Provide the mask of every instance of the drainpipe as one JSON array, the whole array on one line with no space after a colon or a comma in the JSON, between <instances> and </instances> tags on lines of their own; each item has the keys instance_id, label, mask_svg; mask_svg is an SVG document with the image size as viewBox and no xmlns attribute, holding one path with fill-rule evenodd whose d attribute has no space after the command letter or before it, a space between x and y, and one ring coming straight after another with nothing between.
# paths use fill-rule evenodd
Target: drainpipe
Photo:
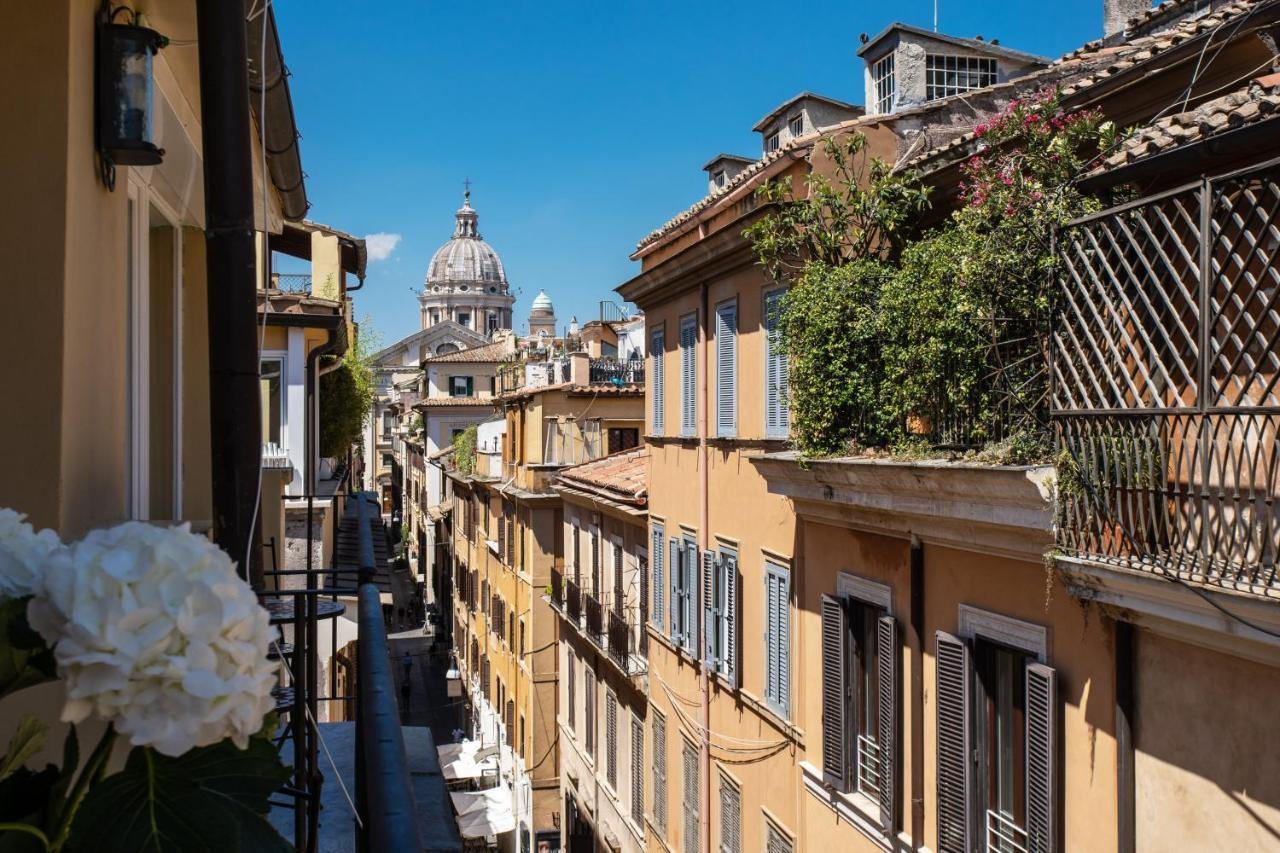
<instances>
[{"instance_id":1,"label":"drainpipe","mask_svg":"<svg viewBox=\"0 0 1280 853\"><path fill-rule=\"evenodd\" d=\"M1132 853L1135 849L1135 762L1134 728L1135 700L1135 660L1136 634L1133 624L1123 621L1115 621L1115 693L1116 711L1118 827L1117 850L1121 853Z\"/></svg>"},{"instance_id":2,"label":"drainpipe","mask_svg":"<svg viewBox=\"0 0 1280 853\"><path fill-rule=\"evenodd\" d=\"M702 554L712 546L709 528L709 470L710 450L707 439L709 432L710 387L709 382L710 325L708 317L709 297L707 283L700 284L698 377L699 389L698 398L702 403L697 410L697 423L699 458L699 531L700 547L695 572L697 587L701 591ZM703 731L699 746L701 771L700 812L701 850L712 851L710 813L711 789L709 686L710 680L704 657L706 623L702 609L696 609L695 618L700 627L694 634L703 640L695 649L695 653L702 661L699 670L701 724Z\"/></svg>"},{"instance_id":3,"label":"drainpipe","mask_svg":"<svg viewBox=\"0 0 1280 853\"><path fill-rule=\"evenodd\" d=\"M923 788L924 768L924 717L923 713L924 695L923 661L926 647L924 628L924 606L925 600L923 543L913 534L910 541L910 621L916 644L916 655L912 669L910 706L912 710L912 758L911 833L913 850L922 849L924 833L924 792Z\"/></svg>"},{"instance_id":4,"label":"drainpipe","mask_svg":"<svg viewBox=\"0 0 1280 853\"><path fill-rule=\"evenodd\" d=\"M202 124L210 381L211 471L214 541L236 561L250 560L241 573L257 587L262 584L260 548L250 548L261 456L260 419L249 415L259 409L257 334L256 263L250 135L250 114L246 32L243 4L214 0L198 0L196 6Z\"/></svg>"}]
</instances>

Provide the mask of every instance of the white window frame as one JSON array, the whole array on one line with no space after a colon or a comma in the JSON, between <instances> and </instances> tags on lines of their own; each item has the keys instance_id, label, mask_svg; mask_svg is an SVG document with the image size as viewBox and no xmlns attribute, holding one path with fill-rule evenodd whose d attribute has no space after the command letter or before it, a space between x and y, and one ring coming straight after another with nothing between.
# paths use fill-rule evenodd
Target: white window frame
<instances>
[{"instance_id":1,"label":"white window frame","mask_svg":"<svg viewBox=\"0 0 1280 853\"><path fill-rule=\"evenodd\" d=\"M791 118L788 123L788 128L793 138L802 136L804 132L804 114L802 113Z\"/></svg>"},{"instance_id":2,"label":"white window frame","mask_svg":"<svg viewBox=\"0 0 1280 853\"><path fill-rule=\"evenodd\" d=\"M885 114L892 113L896 105L896 80L895 55L892 51L872 64L871 69L872 87L874 98L875 114Z\"/></svg>"},{"instance_id":3,"label":"white window frame","mask_svg":"<svg viewBox=\"0 0 1280 853\"><path fill-rule=\"evenodd\" d=\"M764 153L767 155L780 149L781 145L780 135L780 131L776 131L766 137L764 143Z\"/></svg>"},{"instance_id":4,"label":"white window frame","mask_svg":"<svg viewBox=\"0 0 1280 853\"><path fill-rule=\"evenodd\" d=\"M969 56L958 54L935 54L931 53L926 55L926 99L930 100L957 95L989 87L998 81L999 67L996 58ZM945 82L948 74L954 75L952 83ZM983 83L983 78L988 76L989 80Z\"/></svg>"},{"instance_id":5,"label":"white window frame","mask_svg":"<svg viewBox=\"0 0 1280 853\"><path fill-rule=\"evenodd\" d=\"M173 507L160 520L182 519L183 467L183 322L184 318L183 237L181 217L149 186L149 170L130 169L127 188L128 206L127 286L129 291L128 362L126 507L131 519L148 520L154 518L150 500L150 343L150 211L153 206L174 231L173 268L172 272L174 313L173 322L174 361L173 416Z\"/></svg>"},{"instance_id":6,"label":"white window frame","mask_svg":"<svg viewBox=\"0 0 1280 853\"><path fill-rule=\"evenodd\" d=\"M269 349L263 349L260 354L259 361L276 361L280 362L281 378L281 405L279 430L281 438L280 446L287 454L290 449L288 438L288 355L287 350ZM264 435L263 439L264 445L267 439Z\"/></svg>"}]
</instances>

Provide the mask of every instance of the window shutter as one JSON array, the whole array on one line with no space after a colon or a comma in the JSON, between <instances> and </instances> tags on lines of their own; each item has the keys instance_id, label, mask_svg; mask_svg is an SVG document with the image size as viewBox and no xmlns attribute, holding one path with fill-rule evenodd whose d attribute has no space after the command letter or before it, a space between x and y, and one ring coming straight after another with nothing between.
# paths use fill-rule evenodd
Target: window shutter
<instances>
[{"instance_id":1,"label":"window shutter","mask_svg":"<svg viewBox=\"0 0 1280 853\"><path fill-rule=\"evenodd\" d=\"M691 436L696 434L696 346L697 328L696 319L691 317L681 321L680 336L681 358L681 427L683 435Z\"/></svg>"},{"instance_id":2,"label":"window shutter","mask_svg":"<svg viewBox=\"0 0 1280 853\"><path fill-rule=\"evenodd\" d=\"M720 853L741 853L741 794L737 787L721 774L719 791L720 807Z\"/></svg>"},{"instance_id":3,"label":"window shutter","mask_svg":"<svg viewBox=\"0 0 1280 853\"><path fill-rule=\"evenodd\" d=\"M722 598L722 616L724 624L723 672L731 687L738 688L738 682L738 567L736 555L725 554L721 556L723 585Z\"/></svg>"},{"instance_id":4,"label":"window shutter","mask_svg":"<svg viewBox=\"0 0 1280 853\"><path fill-rule=\"evenodd\" d=\"M593 527L590 534L591 546L591 556L592 562L591 569L592 595L599 600L601 596L600 591L601 582L600 569L600 529Z\"/></svg>"},{"instance_id":5,"label":"window shutter","mask_svg":"<svg viewBox=\"0 0 1280 853\"><path fill-rule=\"evenodd\" d=\"M652 406L651 413L653 434L660 435L664 434L665 408L664 355L665 346L664 333L660 330L656 330L652 333L650 351L652 362L652 368L650 376L650 386L652 397Z\"/></svg>"},{"instance_id":6,"label":"window shutter","mask_svg":"<svg viewBox=\"0 0 1280 853\"><path fill-rule=\"evenodd\" d=\"M595 752L594 748L595 742L595 674L588 663L584 668L584 701L585 741L587 753L594 758Z\"/></svg>"},{"instance_id":7,"label":"window shutter","mask_svg":"<svg viewBox=\"0 0 1280 853\"><path fill-rule=\"evenodd\" d=\"M660 714L654 713L652 726L653 740L653 767L654 787L653 816L655 825L665 832L667 825L667 806L666 763L667 757L665 735L665 720Z\"/></svg>"},{"instance_id":8,"label":"window shutter","mask_svg":"<svg viewBox=\"0 0 1280 853\"><path fill-rule=\"evenodd\" d=\"M664 626L665 599L666 589L664 582L664 532L662 528L655 526L652 531L651 565L652 577L650 588L652 599L652 622L661 631Z\"/></svg>"},{"instance_id":9,"label":"window shutter","mask_svg":"<svg viewBox=\"0 0 1280 853\"><path fill-rule=\"evenodd\" d=\"M576 675L573 654L566 645L567 683L567 718L569 730L576 735L575 712L575 685Z\"/></svg>"},{"instance_id":10,"label":"window shutter","mask_svg":"<svg viewBox=\"0 0 1280 853\"><path fill-rule=\"evenodd\" d=\"M1026 668L1026 821L1028 853L1054 853L1057 849L1057 778L1056 673L1054 669L1040 663L1029 663Z\"/></svg>"},{"instance_id":11,"label":"window shutter","mask_svg":"<svg viewBox=\"0 0 1280 853\"><path fill-rule=\"evenodd\" d=\"M617 704L615 696L609 691L606 700L606 765L607 781L612 788L617 792L617 735L616 731L617 717Z\"/></svg>"},{"instance_id":12,"label":"window shutter","mask_svg":"<svg viewBox=\"0 0 1280 853\"><path fill-rule=\"evenodd\" d=\"M498 517L498 541L500 561L504 563L508 563L508 553L506 549L506 519L505 514Z\"/></svg>"},{"instance_id":13,"label":"window shutter","mask_svg":"<svg viewBox=\"0 0 1280 853\"><path fill-rule=\"evenodd\" d=\"M852 750L850 746L852 727L847 720L849 684L847 676L849 631L847 610L842 599L823 594L821 599L822 697L822 765L824 781L842 791L851 790Z\"/></svg>"},{"instance_id":14,"label":"window shutter","mask_svg":"<svg viewBox=\"0 0 1280 853\"><path fill-rule=\"evenodd\" d=\"M644 782L643 769L644 737L643 726L639 717L633 715L631 730L632 737L631 750L631 790L632 806L631 815L634 822L643 829L644 822Z\"/></svg>"},{"instance_id":15,"label":"window shutter","mask_svg":"<svg viewBox=\"0 0 1280 853\"><path fill-rule=\"evenodd\" d=\"M879 750L879 805L881 821L886 837L892 846L897 833L898 779L897 751L898 735L898 700L900 655L895 618L885 615L877 619L877 667L879 714L877 738Z\"/></svg>"},{"instance_id":16,"label":"window shutter","mask_svg":"<svg viewBox=\"0 0 1280 853\"><path fill-rule=\"evenodd\" d=\"M514 704L513 700L507 700L506 705L506 717L505 721L506 731L506 742L509 747L514 747L515 741L515 719Z\"/></svg>"},{"instance_id":17,"label":"window shutter","mask_svg":"<svg viewBox=\"0 0 1280 853\"><path fill-rule=\"evenodd\" d=\"M576 584L581 588L581 560L580 537L580 527L575 523L572 534L573 542L573 576Z\"/></svg>"},{"instance_id":18,"label":"window shutter","mask_svg":"<svg viewBox=\"0 0 1280 853\"><path fill-rule=\"evenodd\" d=\"M703 616L703 641L704 661L709 671L715 671L717 667L715 648L715 639L717 624L714 594L714 579L718 569L718 563L715 552L707 550L702 553L702 574L701 592Z\"/></svg>"},{"instance_id":19,"label":"window shutter","mask_svg":"<svg viewBox=\"0 0 1280 853\"><path fill-rule=\"evenodd\" d=\"M970 846L969 792L971 775L969 709L971 670L969 650L963 641L947 633L936 632L936 680L935 697L937 712L936 728L938 853L968 853Z\"/></svg>"},{"instance_id":20,"label":"window shutter","mask_svg":"<svg viewBox=\"0 0 1280 853\"><path fill-rule=\"evenodd\" d=\"M733 437L736 432L736 302L730 302L716 307L716 339L717 435L723 437Z\"/></svg>"},{"instance_id":21,"label":"window shutter","mask_svg":"<svg viewBox=\"0 0 1280 853\"><path fill-rule=\"evenodd\" d=\"M789 650L789 573L779 573L777 609L778 613L778 658L779 662L778 673L778 700L779 708L783 716L789 719L789 679L790 671Z\"/></svg>"},{"instance_id":22,"label":"window shutter","mask_svg":"<svg viewBox=\"0 0 1280 853\"><path fill-rule=\"evenodd\" d=\"M624 613L625 591L624 574L623 551L621 540L613 545L613 588L614 606L615 611L621 618Z\"/></svg>"},{"instance_id":23,"label":"window shutter","mask_svg":"<svg viewBox=\"0 0 1280 853\"><path fill-rule=\"evenodd\" d=\"M669 573L670 595L669 599L670 607L669 619L670 623L670 636L673 643L679 646L682 633L680 624L683 613L680 588L681 554L681 545L679 539L673 538L669 540Z\"/></svg>"},{"instance_id":24,"label":"window shutter","mask_svg":"<svg viewBox=\"0 0 1280 853\"><path fill-rule=\"evenodd\" d=\"M778 668L777 651L778 618L776 604L776 594L777 578L775 574L767 569L765 576L765 641L766 645L764 662L765 666L765 699L773 703L777 702L777 672Z\"/></svg>"},{"instance_id":25,"label":"window shutter","mask_svg":"<svg viewBox=\"0 0 1280 853\"><path fill-rule=\"evenodd\" d=\"M697 595L697 585L696 578L699 562L699 554L696 542L686 539L685 546L685 557L682 574L683 602L683 647L696 657L697 653L697 629L696 625Z\"/></svg>"},{"instance_id":26,"label":"window shutter","mask_svg":"<svg viewBox=\"0 0 1280 853\"><path fill-rule=\"evenodd\" d=\"M792 853L793 848L791 840L778 829L771 822L767 822L766 853Z\"/></svg>"},{"instance_id":27,"label":"window shutter","mask_svg":"<svg viewBox=\"0 0 1280 853\"><path fill-rule=\"evenodd\" d=\"M691 744L686 741L683 746L682 758L683 756L684 830L683 848L686 853L698 853L700 846L700 832L698 754Z\"/></svg>"}]
</instances>

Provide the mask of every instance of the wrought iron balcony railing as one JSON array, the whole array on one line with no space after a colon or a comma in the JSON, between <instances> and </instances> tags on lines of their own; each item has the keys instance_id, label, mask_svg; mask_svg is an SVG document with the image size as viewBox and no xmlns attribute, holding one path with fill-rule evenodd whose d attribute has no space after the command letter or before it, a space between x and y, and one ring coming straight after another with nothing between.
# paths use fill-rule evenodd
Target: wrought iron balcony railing
<instances>
[{"instance_id":1,"label":"wrought iron balcony railing","mask_svg":"<svg viewBox=\"0 0 1280 853\"><path fill-rule=\"evenodd\" d=\"M1269 597L1280 597L1276 563L1280 547L1280 387L1280 316L1275 295L1280 287L1276 245L1280 216L1280 167L1273 163L1247 171L1202 181L1079 219L1057 235L1056 253L1061 268L1052 339L1052 417L1060 453L1058 546L1067 556Z\"/></svg>"},{"instance_id":2,"label":"wrought iron balcony railing","mask_svg":"<svg viewBox=\"0 0 1280 853\"><path fill-rule=\"evenodd\" d=\"M599 645L603 645L604 639L602 609L600 602L593 594L587 594L584 601L585 619L585 630L589 638Z\"/></svg>"},{"instance_id":3,"label":"wrought iron balcony railing","mask_svg":"<svg viewBox=\"0 0 1280 853\"><path fill-rule=\"evenodd\" d=\"M607 650L610 657L623 672L629 672L633 647L633 639L632 626L614 610L610 610L608 614L608 637Z\"/></svg>"},{"instance_id":4,"label":"wrought iron balcony railing","mask_svg":"<svg viewBox=\"0 0 1280 853\"><path fill-rule=\"evenodd\" d=\"M591 384L606 384L621 385L644 384L645 378L645 363L643 359L634 359L599 358L589 360L589 380Z\"/></svg>"},{"instance_id":5,"label":"wrought iron balcony railing","mask_svg":"<svg viewBox=\"0 0 1280 853\"><path fill-rule=\"evenodd\" d=\"M581 595L581 591L579 585L571 580L565 580L564 584L565 594L565 607L567 616L576 623L580 618L582 608Z\"/></svg>"},{"instance_id":6,"label":"wrought iron balcony railing","mask_svg":"<svg viewBox=\"0 0 1280 853\"><path fill-rule=\"evenodd\" d=\"M312 277L310 273L303 274L271 273L271 287L282 292L297 294L309 294L312 286Z\"/></svg>"},{"instance_id":7,"label":"wrought iron balcony railing","mask_svg":"<svg viewBox=\"0 0 1280 853\"><path fill-rule=\"evenodd\" d=\"M563 574L559 571L554 569L551 571L550 590L550 599L552 604L558 608L564 607L564 593L563 589L564 585Z\"/></svg>"}]
</instances>

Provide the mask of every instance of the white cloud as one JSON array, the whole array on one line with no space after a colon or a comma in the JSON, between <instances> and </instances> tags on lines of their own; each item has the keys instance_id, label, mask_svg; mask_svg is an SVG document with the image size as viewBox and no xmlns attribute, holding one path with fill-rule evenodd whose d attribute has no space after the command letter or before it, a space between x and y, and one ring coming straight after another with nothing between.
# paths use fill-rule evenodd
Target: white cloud
<instances>
[{"instance_id":1,"label":"white cloud","mask_svg":"<svg viewBox=\"0 0 1280 853\"><path fill-rule=\"evenodd\" d=\"M369 234L365 238L369 262L376 262L386 260L394 251L401 239L401 234L380 232Z\"/></svg>"}]
</instances>

